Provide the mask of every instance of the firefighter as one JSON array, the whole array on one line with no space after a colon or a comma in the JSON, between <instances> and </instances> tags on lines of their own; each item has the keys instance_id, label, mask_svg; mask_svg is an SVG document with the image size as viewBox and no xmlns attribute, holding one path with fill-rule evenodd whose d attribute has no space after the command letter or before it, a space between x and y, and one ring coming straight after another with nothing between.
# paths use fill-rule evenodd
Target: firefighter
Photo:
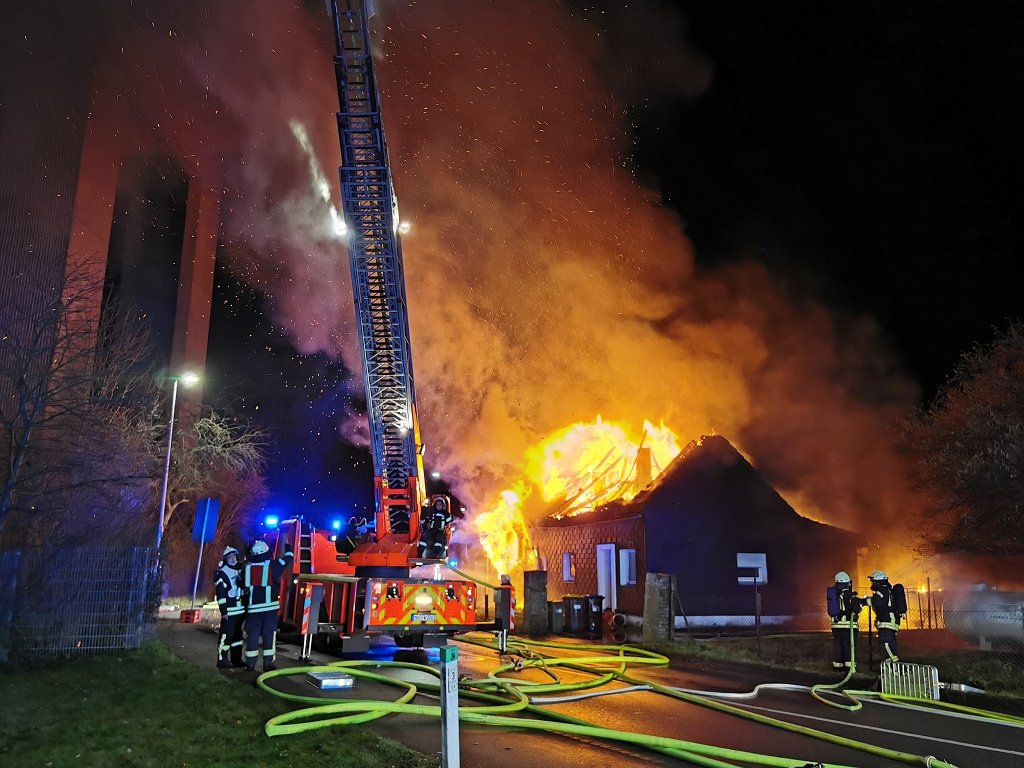
<instances>
[{"instance_id":1,"label":"firefighter","mask_svg":"<svg viewBox=\"0 0 1024 768\"><path fill-rule=\"evenodd\" d=\"M421 536L418 547L418 557L430 559L443 559L447 557L448 545L448 529L453 519L448 499L442 495L436 495L424 510L421 522Z\"/></svg>"},{"instance_id":2,"label":"firefighter","mask_svg":"<svg viewBox=\"0 0 1024 768\"><path fill-rule=\"evenodd\" d=\"M245 615L245 608L240 580L242 566L237 548L226 546L214 577L216 599L220 612L220 623L217 668L228 668L245 666L242 656L242 631Z\"/></svg>"},{"instance_id":3,"label":"firefighter","mask_svg":"<svg viewBox=\"0 0 1024 768\"><path fill-rule=\"evenodd\" d=\"M257 540L251 545L250 558L243 571L242 585L246 591L247 602L245 622L246 635L245 666L251 672L256 668L261 640L263 651L263 672L275 670L276 634L279 606L279 586L285 573L291 566L293 559L291 543L285 543L283 556L272 561L269 547L265 541Z\"/></svg>"},{"instance_id":4,"label":"firefighter","mask_svg":"<svg viewBox=\"0 0 1024 768\"><path fill-rule=\"evenodd\" d=\"M851 579L847 572L841 571L835 574L833 587L827 589L827 600L833 638L833 667L838 670L851 668L855 662L856 639L858 632L858 618L862 603L853 589Z\"/></svg>"},{"instance_id":5,"label":"firefighter","mask_svg":"<svg viewBox=\"0 0 1024 768\"><path fill-rule=\"evenodd\" d=\"M869 575L872 594L864 600L871 608L874 613L874 623L877 630L878 641L884 658L893 661L898 661L898 645L897 634L902 616L906 612L905 593L901 585L892 586L886 573L877 569Z\"/></svg>"}]
</instances>

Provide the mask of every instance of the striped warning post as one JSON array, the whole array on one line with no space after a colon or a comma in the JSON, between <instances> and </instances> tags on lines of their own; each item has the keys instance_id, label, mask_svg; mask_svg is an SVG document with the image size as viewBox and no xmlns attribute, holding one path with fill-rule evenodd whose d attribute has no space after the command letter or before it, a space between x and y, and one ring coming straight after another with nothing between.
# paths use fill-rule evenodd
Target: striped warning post
<instances>
[{"instance_id":1,"label":"striped warning post","mask_svg":"<svg viewBox=\"0 0 1024 768\"><path fill-rule=\"evenodd\" d=\"M309 624L311 608L311 590L309 585L302 585L303 601L303 610L301 626L301 634L305 635L309 633Z\"/></svg>"}]
</instances>

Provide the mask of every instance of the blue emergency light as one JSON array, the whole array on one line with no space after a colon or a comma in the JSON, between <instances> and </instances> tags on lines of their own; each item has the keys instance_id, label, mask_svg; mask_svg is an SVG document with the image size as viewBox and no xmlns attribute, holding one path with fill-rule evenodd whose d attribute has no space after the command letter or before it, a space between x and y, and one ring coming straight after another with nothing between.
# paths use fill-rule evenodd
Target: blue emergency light
<instances>
[{"instance_id":1,"label":"blue emergency light","mask_svg":"<svg viewBox=\"0 0 1024 768\"><path fill-rule=\"evenodd\" d=\"M341 529L342 522L340 519L336 519L332 521L331 526L336 531Z\"/></svg>"},{"instance_id":2,"label":"blue emergency light","mask_svg":"<svg viewBox=\"0 0 1024 768\"><path fill-rule=\"evenodd\" d=\"M279 521L279 517L276 515L267 515L265 518L264 523L267 528L274 528L278 525Z\"/></svg>"},{"instance_id":3,"label":"blue emergency light","mask_svg":"<svg viewBox=\"0 0 1024 768\"><path fill-rule=\"evenodd\" d=\"M449 559L447 563L449 567L450 567L454 568L458 566L458 560L453 558L454 559Z\"/></svg>"}]
</instances>

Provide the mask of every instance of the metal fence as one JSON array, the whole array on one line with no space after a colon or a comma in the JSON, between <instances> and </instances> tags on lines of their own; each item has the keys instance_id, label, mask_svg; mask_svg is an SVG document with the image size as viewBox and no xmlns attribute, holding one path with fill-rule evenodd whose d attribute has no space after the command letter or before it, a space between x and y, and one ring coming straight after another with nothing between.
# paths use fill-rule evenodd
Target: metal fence
<instances>
[{"instance_id":1,"label":"metal fence","mask_svg":"<svg viewBox=\"0 0 1024 768\"><path fill-rule=\"evenodd\" d=\"M39 661L136 648L153 636L155 582L153 550L147 546L65 548L57 552L26 549L0 550L0 661Z\"/></svg>"},{"instance_id":2,"label":"metal fence","mask_svg":"<svg viewBox=\"0 0 1024 768\"><path fill-rule=\"evenodd\" d=\"M903 618L898 636L900 660L920 664L937 665L944 674L957 674L958 682L985 685L993 681L1003 688L1024 694L1024 594L987 591L946 594L940 591L908 590L908 614ZM767 641L763 648L765 658L780 656L807 661L810 654L818 654L823 669L831 665L831 623L824 598L819 602L805 605L794 615L772 610L770 600L763 603L764 616L746 615L722 617L676 616L677 638L687 634L698 639L704 639L757 636ZM874 629L872 612L866 608L860 612L857 642L858 668L877 672L883 658Z\"/></svg>"}]
</instances>

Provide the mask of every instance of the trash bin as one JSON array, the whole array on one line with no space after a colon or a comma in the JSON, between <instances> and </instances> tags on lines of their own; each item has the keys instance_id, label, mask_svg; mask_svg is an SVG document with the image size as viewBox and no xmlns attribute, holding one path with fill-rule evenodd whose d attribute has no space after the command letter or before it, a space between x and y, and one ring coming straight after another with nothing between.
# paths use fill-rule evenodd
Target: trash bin
<instances>
[{"instance_id":1,"label":"trash bin","mask_svg":"<svg viewBox=\"0 0 1024 768\"><path fill-rule=\"evenodd\" d=\"M603 630L603 607L604 595L586 595L586 634L591 637L600 637Z\"/></svg>"},{"instance_id":2,"label":"trash bin","mask_svg":"<svg viewBox=\"0 0 1024 768\"><path fill-rule=\"evenodd\" d=\"M564 633L572 635L585 635L587 628L587 601L585 595L565 595L563 599L564 617Z\"/></svg>"},{"instance_id":3,"label":"trash bin","mask_svg":"<svg viewBox=\"0 0 1024 768\"><path fill-rule=\"evenodd\" d=\"M548 601L548 629L551 634L561 634L564 630L564 620L565 614L563 601Z\"/></svg>"}]
</instances>

